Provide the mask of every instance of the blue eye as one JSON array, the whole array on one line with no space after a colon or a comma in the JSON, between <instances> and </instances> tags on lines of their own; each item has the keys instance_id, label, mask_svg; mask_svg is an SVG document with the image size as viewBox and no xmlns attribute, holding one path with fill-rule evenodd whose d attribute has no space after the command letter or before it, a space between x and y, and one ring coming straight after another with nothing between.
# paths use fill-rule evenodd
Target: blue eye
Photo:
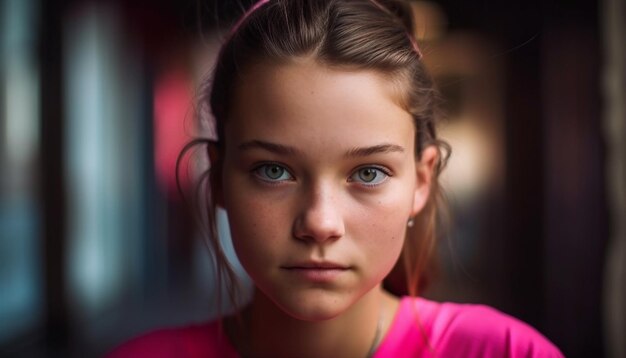
<instances>
[{"instance_id":1,"label":"blue eye","mask_svg":"<svg viewBox=\"0 0 626 358\"><path fill-rule=\"evenodd\" d=\"M379 184L385 181L389 176L386 172L379 168L373 167L364 167L355 171L350 177L350 181L359 182L371 186Z\"/></svg>"},{"instance_id":2,"label":"blue eye","mask_svg":"<svg viewBox=\"0 0 626 358\"><path fill-rule=\"evenodd\" d=\"M254 171L255 175L259 177L260 179L271 182L276 182L289 180L293 180L293 178L286 168L278 164L264 164L255 168Z\"/></svg>"}]
</instances>

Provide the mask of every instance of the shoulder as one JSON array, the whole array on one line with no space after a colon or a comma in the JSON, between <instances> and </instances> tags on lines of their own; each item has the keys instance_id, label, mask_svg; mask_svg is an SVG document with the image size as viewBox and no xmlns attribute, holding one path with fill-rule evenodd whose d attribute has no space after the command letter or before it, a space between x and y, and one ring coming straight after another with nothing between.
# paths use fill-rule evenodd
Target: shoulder
<instances>
[{"instance_id":1,"label":"shoulder","mask_svg":"<svg viewBox=\"0 0 626 358\"><path fill-rule=\"evenodd\" d=\"M411 330L420 332L413 337L422 336L424 352L431 352L438 357L563 357L562 353L546 338L531 326L517 319L488 306L471 304L440 303L420 298L403 298L398 314L418 317L411 326Z\"/></svg>"},{"instance_id":2,"label":"shoulder","mask_svg":"<svg viewBox=\"0 0 626 358\"><path fill-rule=\"evenodd\" d=\"M237 355L225 336L221 333L218 321L209 323L176 328L160 329L146 333L130 340L122 344L105 356L108 358L147 357L236 357Z\"/></svg>"},{"instance_id":3,"label":"shoulder","mask_svg":"<svg viewBox=\"0 0 626 358\"><path fill-rule=\"evenodd\" d=\"M483 305L445 303L441 305L433 333L440 341L441 346L454 350L462 352L468 356L490 356L494 355L512 357L562 357L561 352L545 337L531 326L515 318L490 307Z\"/></svg>"}]
</instances>

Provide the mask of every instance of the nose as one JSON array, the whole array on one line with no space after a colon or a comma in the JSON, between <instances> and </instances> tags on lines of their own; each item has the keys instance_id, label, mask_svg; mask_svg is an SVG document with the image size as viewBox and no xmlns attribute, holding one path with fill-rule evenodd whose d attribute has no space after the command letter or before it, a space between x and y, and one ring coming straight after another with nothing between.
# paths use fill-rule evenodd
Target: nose
<instances>
[{"instance_id":1,"label":"nose","mask_svg":"<svg viewBox=\"0 0 626 358\"><path fill-rule=\"evenodd\" d=\"M323 242L336 240L344 236L345 232L345 228L340 204L336 193L333 193L332 188L324 188L318 187L310 190L307 194L303 196L302 206L294 222L293 233L296 239L312 242Z\"/></svg>"}]
</instances>

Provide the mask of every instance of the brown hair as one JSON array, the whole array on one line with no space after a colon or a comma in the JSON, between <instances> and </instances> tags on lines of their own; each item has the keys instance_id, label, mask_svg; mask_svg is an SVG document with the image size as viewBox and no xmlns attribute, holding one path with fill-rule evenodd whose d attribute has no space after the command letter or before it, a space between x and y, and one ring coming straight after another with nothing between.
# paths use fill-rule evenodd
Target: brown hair
<instances>
[{"instance_id":1,"label":"brown hair","mask_svg":"<svg viewBox=\"0 0 626 358\"><path fill-rule=\"evenodd\" d=\"M437 212L441 196L437 178L444 166L449 152L448 145L437 138L435 127L438 97L430 77L420 59L421 55L415 45L411 10L408 4L391 0L271 0L247 14L224 44L218 57L212 77L203 84L200 106L212 110L217 141L199 140L192 142L189 146L202 142L209 143L210 150L224 150L224 124L227 120L235 87L244 80L243 73L250 66L261 61L286 62L299 57L311 57L321 64L353 70L374 70L386 75L401 85L401 100L406 110L412 114L416 131L416 157L420 158L423 148L434 145L440 152L434 175L429 202L416 219L415 226L407 231L402 257L407 287L405 291L415 296L421 284L420 280L434 247ZM215 162L208 174L211 196L206 193L205 212L209 226L208 240L217 261L218 287L225 282L231 301L235 305L239 296L236 277L226 258L217 236L215 213L215 198L220 187L220 162Z\"/></svg>"}]
</instances>

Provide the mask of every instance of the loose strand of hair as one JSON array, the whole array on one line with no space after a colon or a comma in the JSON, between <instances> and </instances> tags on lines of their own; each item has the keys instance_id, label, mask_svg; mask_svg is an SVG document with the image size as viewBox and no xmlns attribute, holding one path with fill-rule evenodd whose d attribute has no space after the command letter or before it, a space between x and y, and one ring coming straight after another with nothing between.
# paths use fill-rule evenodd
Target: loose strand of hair
<instances>
[{"instance_id":1,"label":"loose strand of hair","mask_svg":"<svg viewBox=\"0 0 626 358\"><path fill-rule=\"evenodd\" d=\"M193 198L203 198L203 200L189 200L182 185L180 178L180 171L183 160L190 151L190 150L199 145L211 145L215 142L206 138L195 138L185 145L181 151L177 159L175 168L176 172L176 181L177 189L185 205L192 208L202 236L211 253L212 264L216 271L217 288L216 303L219 317L222 317L222 308L223 304L221 292L221 288L225 287L230 303L235 307L240 303L238 300L241 289L239 282L235 273L219 240L219 236L217 228L215 205L213 201L210 179L211 172L211 168L207 169L199 175L194 192Z\"/></svg>"}]
</instances>

